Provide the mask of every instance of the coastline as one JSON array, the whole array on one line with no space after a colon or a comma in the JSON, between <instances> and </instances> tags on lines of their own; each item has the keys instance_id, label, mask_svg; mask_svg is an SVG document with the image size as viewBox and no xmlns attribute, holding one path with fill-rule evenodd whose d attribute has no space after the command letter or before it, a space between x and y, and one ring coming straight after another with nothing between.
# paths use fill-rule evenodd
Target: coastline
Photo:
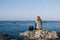
<instances>
[{"instance_id":1,"label":"coastline","mask_svg":"<svg viewBox=\"0 0 60 40\"><path fill-rule=\"evenodd\" d=\"M13 35L9 34L5 33L7 34L0 34L0 39L9 40L13 40L11 39L16 40L24 40L25 38L29 39L29 38L25 36L24 38L24 36L20 36L18 35L17 37L13 37ZM58 36L59 37L54 40L59 40L60 40L60 32L57 32ZM53 40L54 39L47 39L49 40ZM32 40L32 39L31 38L31 40Z\"/></svg>"}]
</instances>

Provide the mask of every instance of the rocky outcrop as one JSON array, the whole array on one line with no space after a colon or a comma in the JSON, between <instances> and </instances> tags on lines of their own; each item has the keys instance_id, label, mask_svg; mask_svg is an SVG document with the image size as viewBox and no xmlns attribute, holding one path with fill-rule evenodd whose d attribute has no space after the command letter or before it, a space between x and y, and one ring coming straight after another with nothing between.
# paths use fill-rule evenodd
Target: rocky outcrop
<instances>
[{"instance_id":1,"label":"rocky outcrop","mask_svg":"<svg viewBox=\"0 0 60 40\"><path fill-rule=\"evenodd\" d=\"M34 30L32 25L32 28L30 25L29 31L24 32L19 34L21 36L25 37L26 40L28 38L28 39L41 40L51 39L55 38L53 39L57 38L58 38L57 33L55 31L49 32L48 30L44 29L42 29L41 23L42 25L41 21L42 22L41 18L38 16L37 17L35 27L35 28ZM27 37L27 38L26 38L26 37Z\"/></svg>"}]
</instances>

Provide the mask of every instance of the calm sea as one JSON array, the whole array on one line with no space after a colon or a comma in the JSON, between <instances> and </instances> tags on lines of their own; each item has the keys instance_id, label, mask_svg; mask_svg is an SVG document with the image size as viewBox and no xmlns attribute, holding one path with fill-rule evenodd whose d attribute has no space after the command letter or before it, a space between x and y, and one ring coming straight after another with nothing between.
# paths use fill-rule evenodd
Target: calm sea
<instances>
[{"instance_id":1,"label":"calm sea","mask_svg":"<svg viewBox=\"0 0 60 40\"><path fill-rule=\"evenodd\" d=\"M34 26L35 25L35 21L0 21L0 34L3 33L11 34L11 35L15 36L19 35L19 33L26 31L28 31L28 29L30 25ZM48 29L50 31L55 31L60 32L60 21L43 21L42 24L42 29Z\"/></svg>"}]
</instances>

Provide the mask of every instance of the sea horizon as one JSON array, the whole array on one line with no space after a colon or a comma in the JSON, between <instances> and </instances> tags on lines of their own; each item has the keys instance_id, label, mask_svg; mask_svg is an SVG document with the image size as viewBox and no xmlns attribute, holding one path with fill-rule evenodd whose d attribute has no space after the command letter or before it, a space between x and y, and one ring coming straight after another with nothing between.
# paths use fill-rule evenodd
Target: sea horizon
<instances>
[{"instance_id":1,"label":"sea horizon","mask_svg":"<svg viewBox=\"0 0 60 40\"><path fill-rule=\"evenodd\" d=\"M0 20L1 21L37 21L35 20ZM60 20L41 20L44 21L60 21Z\"/></svg>"}]
</instances>

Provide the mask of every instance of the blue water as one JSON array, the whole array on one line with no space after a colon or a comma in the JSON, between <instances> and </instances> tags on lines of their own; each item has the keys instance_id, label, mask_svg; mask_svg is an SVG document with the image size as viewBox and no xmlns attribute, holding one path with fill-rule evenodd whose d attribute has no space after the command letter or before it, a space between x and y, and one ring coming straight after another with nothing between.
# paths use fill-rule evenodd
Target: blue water
<instances>
[{"instance_id":1,"label":"blue water","mask_svg":"<svg viewBox=\"0 0 60 40\"><path fill-rule=\"evenodd\" d=\"M19 35L19 33L26 31L28 31L29 26L32 25L34 26L35 25L35 21L0 21L0 34L5 33L7 33L15 36ZM50 31L55 31L60 32L60 21L43 21L42 24L42 29L48 29Z\"/></svg>"}]
</instances>

